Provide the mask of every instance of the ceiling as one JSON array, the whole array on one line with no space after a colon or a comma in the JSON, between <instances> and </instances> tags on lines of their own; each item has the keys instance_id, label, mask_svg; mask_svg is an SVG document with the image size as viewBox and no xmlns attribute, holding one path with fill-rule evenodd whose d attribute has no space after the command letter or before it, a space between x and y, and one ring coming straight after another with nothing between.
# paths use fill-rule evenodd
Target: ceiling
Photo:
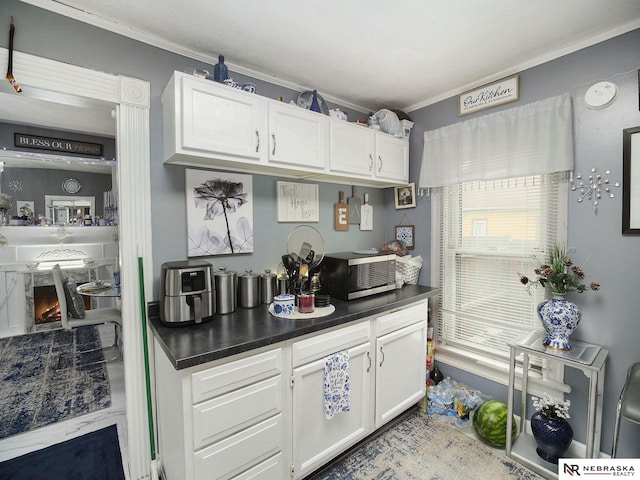
<instances>
[{"instance_id":1,"label":"ceiling","mask_svg":"<svg viewBox=\"0 0 640 480\"><path fill-rule=\"evenodd\" d=\"M640 0L447 0L407 0L400 2L373 0L275 0L218 0L206 2L199 0L110 0L21 0L27 3L53 11L189 57L212 66L222 53L229 70L302 91L315 88L327 100L365 112L385 108L399 109L408 112L640 27Z\"/></svg>"}]
</instances>

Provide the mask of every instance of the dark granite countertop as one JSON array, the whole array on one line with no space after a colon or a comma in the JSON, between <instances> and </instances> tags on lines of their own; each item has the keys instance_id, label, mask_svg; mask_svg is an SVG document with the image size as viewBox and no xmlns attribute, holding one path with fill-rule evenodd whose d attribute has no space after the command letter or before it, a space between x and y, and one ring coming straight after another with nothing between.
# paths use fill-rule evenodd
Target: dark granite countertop
<instances>
[{"instance_id":1,"label":"dark granite countertop","mask_svg":"<svg viewBox=\"0 0 640 480\"><path fill-rule=\"evenodd\" d=\"M298 320L277 318L269 314L267 305L261 305L252 309L238 308L235 312L224 315L215 315L213 319L202 324L180 327L167 327L159 320L159 303L155 302L149 305L149 319L154 336L173 365L178 370L209 362L339 325L344 324L401 307L437 294L438 288L413 285L406 285L401 289L375 295L356 300L346 301L332 298L331 302L335 307L335 312L327 316L319 318Z\"/></svg>"}]
</instances>

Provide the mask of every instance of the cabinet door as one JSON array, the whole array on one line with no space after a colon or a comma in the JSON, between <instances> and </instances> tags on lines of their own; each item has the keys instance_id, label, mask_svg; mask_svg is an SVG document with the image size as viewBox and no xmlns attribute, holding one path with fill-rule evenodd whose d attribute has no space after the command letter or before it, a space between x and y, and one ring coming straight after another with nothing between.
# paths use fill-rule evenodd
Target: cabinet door
<instances>
[{"instance_id":1,"label":"cabinet door","mask_svg":"<svg viewBox=\"0 0 640 480\"><path fill-rule=\"evenodd\" d=\"M328 117L318 113L305 110L299 107L278 102L271 102L269 106L269 147L268 158L269 163L293 165L302 170L325 170L326 166L328 127Z\"/></svg>"},{"instance_id":2,"label":"cabinet door","mask_svg":"<svg viewBox=\"0 0 640 480\"><path fill-rule=\"evenodd\" d=\"M381 179L392 180L404 183L408 182L408 143L407 139L395 137L384 133L376 132L376 159L375 172L376 178Z\"/></svg>"},{"instance_id":3,"label":"cabinet door","mask_svg":"<svg viewBox=\"0 0 640 480\"><path fill-rule=\"evenodd\" d=\"M266 139L261 138L263 122L262 109L266 104L257 96L225 86L217 85L209 81L183 76L181 89L182 99L182 148L187 149L215 153L248 159L259 160L261 155L261 148L266 148ZM176 123L181 120L176 117Z\"/></svg>"},{"instance_id":4,"label":"cabinet door","mask_svg":"<svg viewBox=\"0 0 640 480\"><path fill-rule=\"evenodd\" d=\"M368 178L373 176L375 163L375 131L365 127L351 124L344 121L330 119L330 168L331 172L347 173L354 174Z\"/></svg>"},{"instance_id":5,"label":"cabinet door","mask_svg":"<svg viewBox=\"0 0 640 480\"><path fill-rule=\"evenodd\" d=\"M338 413L331 419L325 418L323 391L325 362L323 358L293 370L293 454L295 478L300 478L316 469L369 434L372 399L370 395L370 378L373 368L370 353L370 342L349 349L350 411Z\"/></svg>"},{"instance_id":6,"label":"cabinet door","mask_svg":"<svg viewBox=\"0 0 640 480\"><path fill-rule=\"evenodd\" d=\"M426 332L426 321L408 326L378 338L376 344L376 398L375 427L378 428L424 397L425 393Z\"/></svg>"}]
</instances>

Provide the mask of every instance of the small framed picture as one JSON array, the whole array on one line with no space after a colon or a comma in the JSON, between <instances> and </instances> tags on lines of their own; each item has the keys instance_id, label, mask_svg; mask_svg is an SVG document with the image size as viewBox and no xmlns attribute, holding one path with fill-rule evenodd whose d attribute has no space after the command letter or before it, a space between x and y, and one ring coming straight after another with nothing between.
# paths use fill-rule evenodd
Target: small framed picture
<instances>
[{"instance_id":1,"label":"small framed picture","mask_svg":"<svg viewBox=\"0 0 640 480\"><path fill-rule=\"evenodd\" d=\"M395 208L400 209L416 207L416 198L415 183L411 183L407 185L399 186L394 187L395 199Z\"/></svg>"},{"instance_id":2,"label":"small framed picture","mask_svg":"<svg viewBox=\"0 0 640 480\"><path fill-rule=\"evenodd\" d=\"M414 225L399 225L395 227L395 239L403 242L408 250L413 250L415 247L414 235L415 231Z\"/></svg>"}]
</instances>

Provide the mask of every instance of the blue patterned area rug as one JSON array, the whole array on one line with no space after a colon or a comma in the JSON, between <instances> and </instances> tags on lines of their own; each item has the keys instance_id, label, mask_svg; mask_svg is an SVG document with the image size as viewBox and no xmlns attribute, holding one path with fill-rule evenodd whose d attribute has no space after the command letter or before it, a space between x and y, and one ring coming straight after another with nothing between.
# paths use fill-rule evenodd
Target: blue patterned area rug
<instances>
[{"instance_id":1,"label":"blue patterned area rug","mask_svg":"<svg viewBox=\"0 0 640 480\"><path fill-rule=\"evenodd\" d=\"M111 406L109 381L99 334L96 327L88 326L70 330L56 330L0 339L0 377L2 384L0 391L0 439L74 417Z\"/></svg>"},{"instance_id":2,"label":"blue patterned area rug","mask_svg":"<svg viewBox=\"0 0 640 480\"><path fill-rule=\"evenodd\" d=\"M460 480L464 479L483 480L544 480L540 476L507 457L502 450L496 449L470 437L455 427L433 418L420 409L414 409L397 423L381 433L363 442L321 470L310 476L305 480Z\"/></svg>"},{"instance_id":3,"label":"blue patterned area rug","mask_svg":"<svg viewBox=\"0 0 640 480\"><path fill-rule=\"evenodd\" d=\"M0 479L23 480L125 480L116 426L112 425L100 430L9 460L0 463Z\"/></svg>"}]
</instances>

